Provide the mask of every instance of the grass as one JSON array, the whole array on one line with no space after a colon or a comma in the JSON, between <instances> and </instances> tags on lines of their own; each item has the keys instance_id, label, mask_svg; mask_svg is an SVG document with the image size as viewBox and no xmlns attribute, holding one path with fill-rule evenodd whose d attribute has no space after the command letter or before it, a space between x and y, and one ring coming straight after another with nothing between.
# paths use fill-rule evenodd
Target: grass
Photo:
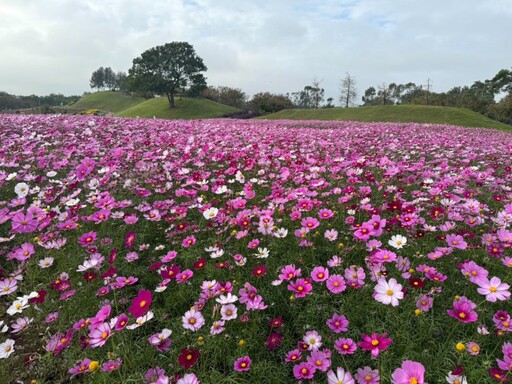
<instances>
[{"instance_id":1,"label":"grass","mask_svg":"<svg viewBox=\"0 0 512 384\"><path fill-rule=\"evenodd\" d=\"M276 113L261 117L261 119L292 120L336 120L370 122L405 122L426 123L445 124L466 127L475 127L490 128L504 130L512 130L512 126L498 122L471 110L462 108L416 105L394 105L392 106L379 106L344 108L318 109L293 109L283 110Z\"/></svg>"},{"instance_id":2,"label":"grass","mask_svg":"<svg viewBox=\"0 0 512 384\"><path fill-rule=\"evenodd\" d=\"M236 112L236 108L214 102L210 100L203 99L183 98L175 98L176 107L170 110L168 100L164 97L158 97L140 103L116 114L122 117L141 117L152 118L154 117L168 119L193 119L216 118L222 117L229 113Z\"/></svg>"},{"instance_id":3,"label":"grass","mask_svg":"<svg viewBox=\"0 0 512 384\"><path fill-rule=\"evenodd\" d=\"M131 107L144 101L143 98L127 95L120 92L115 92L107 91L105 92L98 92L83 96L82 98L72 105L73 109L77 108L78 109L84 108L85 109L98 109L103 111L116 113Z\"/></svg>"}]
</instances>

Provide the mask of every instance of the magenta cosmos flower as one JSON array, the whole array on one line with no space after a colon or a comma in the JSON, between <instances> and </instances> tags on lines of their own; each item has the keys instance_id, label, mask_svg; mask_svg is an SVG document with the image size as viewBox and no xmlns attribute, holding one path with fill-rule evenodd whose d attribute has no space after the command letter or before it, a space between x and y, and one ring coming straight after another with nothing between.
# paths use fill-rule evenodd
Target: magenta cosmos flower
<instances>
[{"instance_id":1,"label":"magenta cosmos flower","mask_svg":"<svg viewBox=\"0 0 512 384\"><path fill-rule=\"evenodd\" d=\"M425 368L422 364L414 361L407 360L402 363L401 368L397 368L392 375L392 384L425 384L424 379Z\"/></svg>"},{"instance_id":2,"label":"magenta cosmos flower","mask_svg":"<svg viewBox=\"0 0 512 384\"><path fill-rule=\"evenodd\" d=\"M152 295L151 291L147 290L139 290L137 297L133 301L132 305L130 306L129 311L136 319L144 315L148 311L152 301Z\"/></svg>"},{"instance_id":3,"label":"magenta cosmos flower","mask_svg":"<svg viewBox=\"0 0 512 384\"><path fill-rule=\"evenodd\" d=\"M374 332L371 336L364 334L362 336L362 341L358 343L358 346L367 351L371 351L371 355L372 359L376 359L381 351L388 349L392 342L393 339L387 338L387 333L380 335Z\"/></svg>"},{"instance_id":4,"label":"magenta cosmos flower","mask_svg":"<svg viewBox=\"0 0 512 384\"><path fill-rule=\"evenodd\" d=\"M473 310L473 306L469 302L465 301L463 302L459 301L455 301L453 305L453 309L447 311L450 316L458 320L463 323L477 322L478 318L478 314Z\"/></svg>"},{"instance_id":5,"label":"magenta cosmos flower","mask_svg":"<svg viewBox=\"0 0 512 384\"><path fill-rule=\"evenodd\" d=\"M99 347L103 346L111 335L111 328L108 322L104 322L96 328L90 331L89 336L90 341L89 342L89 346L93 348Z\"/></svg>"},{"instance_id":6,"label":"magenta cosmos flower","mask_svg":"<svg viewBox=\"0 0 512 384\"><path fill-rule=\"evenodd\" d=\"M251 360L249 356L245 356L238 358L234 363L234 370L238 372L246 372L250 370Z\"/></svg>"}]
</instances>

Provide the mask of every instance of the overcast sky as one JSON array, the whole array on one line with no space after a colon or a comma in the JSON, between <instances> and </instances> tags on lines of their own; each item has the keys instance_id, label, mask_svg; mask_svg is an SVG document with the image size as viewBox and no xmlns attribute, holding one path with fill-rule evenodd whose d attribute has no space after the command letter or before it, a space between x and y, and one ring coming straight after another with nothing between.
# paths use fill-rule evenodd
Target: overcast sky
<instances>
[{"instance_id":1,"label":"overcast sky","mask_svg":"<svg viewBox=\"0 0 512 384\"><path fill-rule=\"evenodd\" d=\"M368 87L391 82L425 84L431 79L434 91L441 92L460 85L470 85L477 80L491 79L499 70L512 68L512 0L192 0L0 0L0 91L18 95L60 93L72 95L90 91L89 80L93 71L101 66L110 67L115 71L128 71L133 59L149 48L174 41L185 41L191 44L208 68L206 74L208 85L223 85L241 89L249 95L262 91L281 93L299 91L315 78L321 81L326 97L333 97L338 105L340 82L347 72L356 78L360 96Z\"/></svg>"}]
</instances>

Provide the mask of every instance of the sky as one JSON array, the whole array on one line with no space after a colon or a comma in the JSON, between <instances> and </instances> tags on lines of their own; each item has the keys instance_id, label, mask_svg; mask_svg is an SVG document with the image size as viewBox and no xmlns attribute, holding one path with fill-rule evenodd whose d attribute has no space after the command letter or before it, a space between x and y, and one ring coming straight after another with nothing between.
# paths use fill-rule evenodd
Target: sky
<instances>
[{"instance_id":1,"label":"sky","mask_svg":"<svg viewBox=\"0 0 512 384\"><path fill-rule=\"evenodd\" d=\"M356 80L359 99L368 87L384 84L413 82L425 86L429 78L434 92L444 92L455 86L470 86L473 82L492 78L499 70L512 68L512 0L185 0L0 0L0 90L17 95L61 93L65 95L80 95L91 90L89 83L92 72L101 67L110 67L115 71L128 71L134 59L147 49L175 41L189 42L208 68L205 74L208 85L239 88L249 96L259 92L286 93L299 91L316 79L325 90L325 98L332 97L339 104L341 80L349 73Z\"/></svg>"}]
</instances>

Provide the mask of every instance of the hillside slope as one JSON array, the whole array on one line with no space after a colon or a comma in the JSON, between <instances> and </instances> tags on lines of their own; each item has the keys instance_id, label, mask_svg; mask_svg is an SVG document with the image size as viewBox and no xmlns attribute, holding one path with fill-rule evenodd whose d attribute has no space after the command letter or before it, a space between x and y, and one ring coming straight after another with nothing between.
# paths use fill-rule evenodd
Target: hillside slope
<instances>
[{"instance_id":1,"label":"hillside slope","mask_svg":"<svg viewBox=\"0 0 512 384\"><path fill-rule=\"evenodd\" d=\"M476 127L491 128L503 130L512 130L512 126L498 122L468 109L448 107L417 105L394 105L390 106L379 106L344 108L316 109L295 109L283 110L276 113L260 117L262 119L318 120L337 120L352 121L375 122L409 122L426 123L445 124L469 127Z\"/></svg>"},{"instance_id":2,"label":"hillside slope","mask_svg":"<svg viewBox=\"0 0 512 384\"><path fill-rule=\"evenodd\" d=\"M103 111L116 113L131 107L144 101L143 98L127 95L120 92L115 92L107 91L105 92L97 92L83 96L82 98L72 105L72 109L97 109Z\"/></svg>"},{"instance_id":3,"label":"hillside slope","mask_svg":"<svg viewBox=\"0 0 512 384\"><path fill-rule=\"evenodd\" d=\"M175 98L176 107L171 110L167 98L163 97L159 97L150 99L119 112L115 115L123 117L145 117L150 118L155 117L169 119L194 119L215 118L222 117L230 113L236 112L237 109L226 105L220 104L210 100L204 99L182 98Z\"/></svg>"}]
</instances>

